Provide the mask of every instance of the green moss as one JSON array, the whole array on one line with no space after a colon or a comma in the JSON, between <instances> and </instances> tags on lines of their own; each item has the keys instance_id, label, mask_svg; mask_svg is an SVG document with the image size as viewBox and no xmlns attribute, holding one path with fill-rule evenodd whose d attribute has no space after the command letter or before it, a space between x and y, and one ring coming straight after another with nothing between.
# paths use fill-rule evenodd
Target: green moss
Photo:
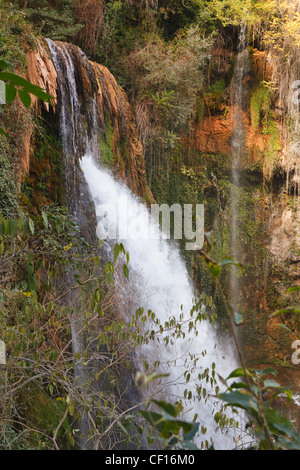
<instances>
[{"instance_id":1,"label":"green moss","mask_svg":"<svg viewBox=\"0 0 300 470\"><path fill-rule=\"evenodd\" d=\"M271 96L270 92L264 85L260 83L253 91L250 98L250 107L251 125L256 132L261 125L262 118L265 117L268 121L269 112L270 114L271 100Z\"/></svg>"},{"instance_id":2,"label":"green moss","mask_svg":"<svg viewBox=\"0 0 300 470\"><path fill-rule=\"evenodd\" d=\"M106 129L105 136L101 135L99 141L100 141L101 157L101 161L109 165L111 165L113 161L114 157L113 150L113 129L111 125L110 121L107 117L106 122Z\"/></svg>"},{"instance_id":3,"label":"green moss","mask_svg":"<svg viewBox=\"0 0 300 470\"><path fill-rule=\"evenodd\" d=\"M205 102L212 112L213 111L218 111L221 103L222 101L223 93L226 87L226 83L224 78L218 80L212 84L209 88L204 94L205 98Z\"/></svg>"},{"instance_id":4,"label":"green moss","mask_svg":"<svg viewBox=\"0 0 300 470\"><path fill-rule=\"evenodd\" d=\"M280 133L275 121L271 120L266 122L261 132L265 135L269 135L270 137L268 144L267 155L271 158L273 157L281 150L282 146L280 137Z\"/></svg>"},{"instance_id":5,"label":"green moss","mask_svg":"<svg viewBox=\"0 0 300 470\"><path fill-rule=\"evenodd\" d=\"M196 108L196 120L199 124L200 123L203 121L205 114L205 102L203 96L199 96L197 99Z\"/></svg>"},{"instance_id":6,"label":"green moss","mask_svg":"<svg viewBox=\"0 0 300 470\"><path fill-rule=\"evenodd\" d=\"M278 153L282 148L279 130L272 111L272 93L264 84L260 83L252 92L250 100L250 108L251 124L255 132L261 127L261 134L269 137L265 153L263 157L264 161L264 172L267 177L270 178L275 166Z\"/></svg>"},{"instance_id":7,"label":"green moss","mask_svg":"<svg viewBox=\"0 0 300 470\"><path fill-rule=\"evenodd\" d=\"M30 440L30 445L34 448L38 442L38 447L40 447L40 440L41 438L38 432L39 429L46 435L52 437L55 430L58 426L64 414L64 407L61 402L57 401L48 395L43 388L38 386L38 384L31 384L27 389L23 389L19 394L18 400L21 404L22 413L25 418L28 425L32 430L37 429L36 433L31 433ZM57 437L59 443L64 441L63 435L70 427L67 417L63 423ZM52 443L46 442L45 443L46 448L48 444L52 445Z\"/></svg>"},{"instance_id":8,"label":"green moss","mask_svg":"<svg viewBox=\"0 0 300 470\"><path fill-rule=\"evenodd\" d=\"M48 123L42 119L36 120L35 127L36 128L34 153L31 157L30 166L30 173L23 182L21 188L21 198L22 205L26 207L26 210L35 211L43 205L47 205L51 203L62 203L64 199L63 192L63 182L64 168L61 142L58 136L57 121L54 118Z\"/></svg>"}]
</instances>

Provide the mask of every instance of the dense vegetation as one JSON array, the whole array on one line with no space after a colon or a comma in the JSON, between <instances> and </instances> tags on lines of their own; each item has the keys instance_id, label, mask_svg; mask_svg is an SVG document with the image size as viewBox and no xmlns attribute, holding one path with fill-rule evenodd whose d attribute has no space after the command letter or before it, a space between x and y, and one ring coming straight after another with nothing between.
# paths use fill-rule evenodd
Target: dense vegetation
<instances>
[{"instance_id":1,"label":"dense vegetation","mask_svg":"<svg viewBox=\"0 0 300 470\"><path fill-rule=\"evenodd\" d=\"M265 80L254 78L249 100L249 119L254 135L269 139L259 162L244 165L249 183L240 201L240 227L248 256L244 259L248 275L248 287L260 289L265 279L261 266L269 263L264 247L265 227L254 216L257 199L263 204L275 175L278 179L294 174L294 160L297 156L299 111L288 104L279 117L276 113L278 99L290 104L293 91L289 77L296 80L299 72L300 16L298 1L253 0L19 0L13 3L0 0L0 75L7 85L8 104L0 110L0 165L0 337L6 342L7 366L0 366L0 449L19 449L72 448L80 443L78 424L83 416L89 415L94 446L108 448L139 445L145 430L150 444L156 440L166 448L193 448L192 438L198 433L202 434L201 448L213 448L213 443L206 440L206 430L196 415L193 424L181 420L182 404L153 401L160 411L153 413L144 401L132 407L129 398L136 390L134 382L126 384L125 372L132 369L131 356L141 344L156 340L156 333L167 330L166 341L182 336L180 321L161 326L154 312L137 311L127 324L116 314L118 293L113 282L113 274L119 268L128 279L128 256L122 245L116 245L114 263L106 263L99 255L98 248L87 243L67 210L62 207L63 197L60 186L63 175L62 155L55 120L51 124L42 117L37 119L30 107L30 94L48 100L41 90L33 88L20 77L26 72L26 51L35 49L38 35L78 44L89 58L108 67L129 96L144 149L148 183L158 203L208 203L206 229L218 232L214 245L207 234L207 253L187 254L187 261L197 286L203 293L200 301L208 305L208 313L203 314L200 304L193 310L190 330L195 331L200 322L217 311L220 328L231 328L242 323L242 317L233 315L229 302L227 265L242 266L227 257L230 253L230 235L228 226L231 215L227 208L230 195L230 154L199 151L189 146L189 137L197 125L207 119L226 117L230 106L230 88L241 23L245 23L250 50L270 53L277 73ZM244 365L229 378L227 392L220 396L229 407L240 408L248 413L251 445L264 449L299 448L299 438L290 422L271 407L277 396L284 393L290 401L291 393L274 380L275 370L270 367L263 372L248 368ZM278 298L270 292L268 302L283 316L285 339L299 331L299 310L286 308L291 301L297 302L299 293L296 288ZM79 312L83 322L81 332L86 344L97 329L97 346L73 356L70 320L73 310ZM31 129L36 177L25 175L20 169L25 133ZM282 143L278 128L278 121L287 125L285 139L293 167L279 169L278 158ZM215 414L215 422L221 429L240 426L223 408ZM138 387L146 386L160 379L158 372L136 376ZM75 369L90 364L84 387L74 381ZM204 371L203 379L218 393L214 369ZM256 331L258 318L245 312L245 321ZM225 67L220 66L222 50L231 53ZM187 385L194 362L192 357L185 374ZM199 398L206 399L206 389L199 386ZM279 267L276 277L285 276L285 268ZM282 284L290 288L290 280L287 275ZM149 321L152 326L145 332L143 328ZM141 414L136 411L141 404L145 408ZM255 264L250 256L256 251Z\"/></svg>"}]
</instances>

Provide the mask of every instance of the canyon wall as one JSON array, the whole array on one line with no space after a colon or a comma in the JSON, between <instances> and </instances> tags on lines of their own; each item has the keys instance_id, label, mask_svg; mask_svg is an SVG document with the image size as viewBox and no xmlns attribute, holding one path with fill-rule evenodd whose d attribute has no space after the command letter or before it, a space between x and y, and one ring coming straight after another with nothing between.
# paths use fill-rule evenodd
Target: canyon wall
<instances>
[{"instance_id":1,"label":"canyon wall","mask_svg":"<svg viewBox=\"0 0 300 470\"><path fill-rule=\"evenodd\" d=\"M292 342L298 337L300 326L299 320L288 313L275 318L271 316L273 312L288 305L295 305L298 300L297 295L287 295L286 291L289 287L300 284L300 243L299 234L300 222L298 182L298 164L290 148L287 129L284 121L282 100L272 101L270 88L275 72L272 57L264 52L250 49L251 68L243 75L243 85L245 96L241 112L245 132L240 164L240 185L237 195L240 262L246 267L246 273L240 280L240 297L238 305L245 322L239 329L247 360L251 363L275 363L291 367ZM229 197L231 182L231 163L233 156L233 139L236 111L232 105L233 78L237 55L227 50L214 50L214 58L218 72L212 81L211 89L200 99L197 118L192 131L184 140L186 151L193 152L193 165L203 168L203 161L211 173L211 184L207 191L207 206L213 205L212 200L217 198L219 202L213 216L207 220L207 230L213 230L219 246L216 256L231 254L230 231L232 216ZM279 327L279 323L285 323L293 333ZM225 279L226 286L230 281Z\"/></svg>"}]
</instances>

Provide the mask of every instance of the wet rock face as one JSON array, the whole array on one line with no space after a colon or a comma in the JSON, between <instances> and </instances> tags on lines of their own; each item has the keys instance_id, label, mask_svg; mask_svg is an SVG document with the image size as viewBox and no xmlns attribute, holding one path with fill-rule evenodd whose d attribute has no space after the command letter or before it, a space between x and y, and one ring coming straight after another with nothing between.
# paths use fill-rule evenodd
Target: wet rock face
<instances>
[{"instance_id":1,"label":"wet rock face","mask_svg":"<svg viewBox=\"0 0 300 470\"><path fill-rule=\"evenodd\" d=\"M57 74L50 55L49 52L46 41L43 39L37 42L36 50L29 50L26 54L28 66L27 69L27 76L28 80L46 90L54 98L51 102L52 108L55 110L57 99ZM32 96L32 101L37 111L40 109L41 103L36 97ZM45 108L49 110L49 103L44 103Z\"/></svg>"},{"instance_id":2,"label":"wet rock face","mask_svg":"<svg viewBox=\"0 0 300 470\"><path fill-rule=\"evenodd\" d=\"M112 165L115 172L123 179L136 195L142 196L148 202L154 202L152 194L146 183L146 175L144 161L143 147L138 134L133 113L125 92L119 88L115 79L108 69L100 64L92 63L95 72L98 85L98 110L104 137L107 144L109 138L108 132L111 128L111 139L109 143L112 156Z\"/></svg>"},{"instance_id":3,"label":"wet rock face","mask_svg":"<svg viewBox=\"0 0 300 470\"><path fill-rule=\"evenodd\" d=\"M192 133L184 139L185 145L200 153L199 158L208 159L212 156L232 162L237 150L234 144L235 139L242 148L238 164L239 180L238 203L236 208L237 238L241 245L238 258L246 267L246 275L241 281L241 298L239 309L244 318L244 324L239 327L245 354L250 364L265 361L269 363L287 363L291 368L291 343L299 336L300 322L288 315L271 318L272 312L285 306L298 304L299 299L285 293L289 286L300 284L300 217L298 192L294 190L293 182L297 173L288 172L286 168L292 168L293 156L286 146L286 134L283 124L281 110L277 102L272 102L262 82L270 80L273 74L271 58L261 51L252 50L250 54L251 64L247 62L246 57L240 57L239 68L244 70L240 78L241 92L236 102L239 108L237 113L233 104L233 88L237 80L236 70L222 92L222 97L218 103L207 100L205 111L195 124ZM223 50L217 52L221 73L228 78L228 59L237 65L237 60ZM232 233L232 206L227 197L223 228L229 238ZM224 165L224 171L217 184L223 185L222 177L226 181L233 180L229 165ZM243 126L243 136L234 135L237 114ZM293 333L289 333L277 325L284 322ZM229 250L225 243L224 254L228 255ZM215 226L218 227L217 220L220 215L216 215ZM222 233L214 234L222 240Z\"/></svg>"},{"instance_id":4,"label":"wet rock face","mask_svg":"<svg viewBox=\"0 0 300 470\"><path fill-rule=\"evenodd\" d=\"M143 148L136 127L133 114L125 92L119 88L112 74L104 67L88 60L80 48L71 44L42 39L38 42L36 50L27 52L28 64L27 78L33 83L40 86L53 96L50 110L48 105L36 100L33 101L35 112L51 123L55 121L60 129L60 138L62 145L64 176L60 176L61 184L65 189L61 202L69 207L70 212L75 215L82 227L86 227L85 239L91 238L91 221L95 218L93 204L89 196L85 181L79 167L79 160L85 153L93 153L102 164L108 164L117 176L125 180L127 185L139 196L143 197L148 202L155 202L146 182ZM36 149L33 125L25 130L23 138L23 150L21 158L20 180L26 178L30 185L38 181L39 173L36 168L41 166L41 160L37 161L34 154ZM58 175L53 179L53 173L49 172L49 177L47 183L48 189L58 185L57 181ZM101 142L108 149L111 161L105 161ZM41 203L47 204L47 197L43 193ZM49 190L49 203L53 202L52 191ZM43 161L43 173L44 175L47 162ZM81 193L86 193L86 198L77 197ZM40 198L41 194L37 191L35 199ZM81 207L83 199L85 207Z\"/></svg>"},{"instance_id":5,"label":"wet rock face","mask_svg":"<svg viewBox=\"0 0 300 470\"><path fill-rule=\"evenodd\" d=\"M106 143L109 138L110 151L113 157L110 163L113 169L130 187L137 195L142 196L147 202L154 202L151 192L146 183L146 178L142 143L139 138L133 114L125 92L119 88L113 75L104 67L88 60L84 53L77 46L67 43L56 42L56 54L61 73L58 82L57 73L49 47L45 39L41 39L36 50L27 52L28 62L28 79L43 88L55 98L51 103L54 112L61 117L61 110L57 104L63 102L62 93L65 97L69 96L70 78L73 72L74 84L74 89L71 94L74 99L64 103L66 112L73 112L75 116L72 127L66 122L66 131L62 137L65 150L69 153L76 155L75 161L86 152L87 141L95 143L93 151L99 153L99 161L103 162L101 154L101 148L96 149L96 143L101 137ZM22 158L23 174L28 174L30 163L30 154L33 150L32 129L24 137L24 154ZM35 99L34 104L36 112L40 114L42 105L49 111L49 106ZM69 171L68 166L74 166L69 161L65 172L72 174L74 170ZM99 132L97 136L90 134L96 126ZM108 127L112 132L112 136L107 136Z\"/></svg>"}]
</instances>

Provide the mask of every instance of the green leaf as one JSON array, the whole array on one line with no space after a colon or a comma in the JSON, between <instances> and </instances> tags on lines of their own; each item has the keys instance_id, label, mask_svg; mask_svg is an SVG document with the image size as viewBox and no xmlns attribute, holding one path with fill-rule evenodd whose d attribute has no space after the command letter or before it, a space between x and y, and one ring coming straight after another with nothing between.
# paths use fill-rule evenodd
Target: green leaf
<instances>
[{"instance_id":1,"label":"green leaf","mask_svg":"<svg viewBox=\"0 0 300 470\"><path fill-rule=\"evenodd\" d=\"M69 407L68 405L70 415L73 416L74 414L75 409L74 408L74 403L72 401L69 403Z\"/></svg>"},{"instance_id":2,"label":"green leaf","mask_svg":"<svg viewBox=\"0 0 300 470\"><path fill-rule=\"evenodd\" d=\"M209 267L209 269L215 278L216 278L220 275L221 271L221 268L216 264L211 264L207 266Z\"/></svg>"},{"instance_id":3,"label":"green leaf","mask_svg":"<svg viewBox=\"0 0 300 470\"><path fill-rule=\"evenodd\" d=\"M18 221L19 220L11 219L9 221L9 228L10 236L13 238L15 238L18 232Z\"/></svg>"},{"instance_id":4,"label":"green leaf","mask_svg":"<svg viewBox=\"0 0 300 470\"><path fill-rule=\"evenodd\" d=\"M271 379L268 379L264 381L264 388L281 388L281 385L277 382L276 381Z\"/></svg>"},{"instance_id":5,"label":"green leaf","mask_svg":"<svg viewBox=\"0 0 300 470\"><path fill-rule=\"evenodd\" d=\"M128 430L126 429L124 425L120 422L117 423L120 428L124 433L125 434L129 436Z\"/></svg>"},{"instance_id":6,"label":"green leaf","mask_svg":"<svg viewBox=\"0 0 300 470\"><path fill-rule=\"evenodd\" d=\"M10 226L9 221L8 219L4 219L3 223L4 221L5 231L5 235L8 235L9 237L10 233Z\"/></svg>"},{"instance_id":7,"label":"green leaf","mask_svg":"<svg viewBox=\"0 0 300 470\"><path fill-rule=\"evenodd\" d=\"M47 215L43 210L42 214L42 218L44 223L45 228L48 229L48 219Z\"/></svg>"},{"instance_id":8,"label":"green leaf","mask_svg":"<svg viewBox=\"0 0 300 470\"><path fill-rule=\"evenodd\" d=\"M289 288L286 292L288 294L289 294L296 291L300 291L300 286L293 286Z\"/></svg>"},{"instance_id":9,"label":"green leaf","mask_svg":"<svg viewBox=\"0 0 300 470\"><path fill-rule=\"evenodd\" d=\"M300 312L300 307L298 306L293 306L289 307L283 308L277 311L272 314L272 317L274 317L281 314L286 313L294 313L299 314Z\"/></svg>"},{"instance_id":10,"label":"green leaf","mask_svg":"<svg viewBox=\"0 0 300 470\"><path fill-rule=\"evenodd\" d=\"M230 265L234 265L240 269L243 274L245 273L245 268L237 261L233 258L229 257L225 257L221 259L220 265L223 266Z\"/></svg>"},{"instance_id":11,"label":"green leaf","mask_svg":"<svg viewBox=\"0 0 300 470\"><path fill-rule=\"evenodd\" d=\"M295 438L295 442L288 440L284 438L279 438L278 441L279 446L285 450L300 450L300 440L298 439L296 440Z\"/></svg>"},{"instance_id":12,"label":"green leaf","mask_svg":"<svg viewBox=\"0 0 300 470\"><path fill-rule=\"evenodd\" d=\"M28 220L29 228L32 234L33 235L34 235L35 229L34 223L32 219L30 217Z\"/></svg>"},{"instance_id":13,"label":"green leaf","mask_svg":"<svg viewBox=\"0 0 300 470\"><path fill-rule=\"evenodd\" d=\"M166 401L150 400L170 415L174 417L177 417L177 413L178 415L176 408L170 403L164 402Z\"/></svg>"},{"instance_id":14,"label":"green leaf","mask_svg":"<svg viewBox=\"0 0 300 470\"><path fill-rule=\"evenodd\" d=\"M3 135L7 137L8 135L0 126L0 135Z\"/></svg>"},{"instance_id":15,"label":"green leaf","mask_svg":"<svg viewBox=\"0 0 300 470\"><path fill-rule=\"evenodd\" d=\"M289 332L289 333L294 334L294 332L289 328L285 325L283 324L276 324L276 327L282 328Z\"/></svg>"},{"instance_id":16,"label":"green leaf","mask_svg":"<svg viewBox=\"0 0 300 470\"><path fill-rule=\"evenodd\" d=\"M119 244L115 244L114 249L114 262L115 264L117 260L120 252L120 248Z\"/></svg>"},{"instance_id":17,"label":"green leaf","mask_svg":"<svg viewBox=\"0 0 300 470\"><path fill-rule=\"evenodd\" d=\"M182 447L189 450L199 450L199 448L193 443L189 441L184 440L182 443Z\"/></svg>"},{"instance_id":18,"label":"green leaf","mask_svg":"<svg viewBox=\"0 0 300 470\"><path fill-rule=\"evenodd\" d=\"M218 277L220 275L221 271L221 267L211 259L207 256L207 254L202 251L200 251L201 258L202 258L207 266L211 273L214 277Z\"/></svg>"},{"instance_id":19,"label":"green leaf","mask_svg":"<svg viewBox=\"0 0 300 470\"><path fill-rule=\"evenodd\" d=\"M296 434L292 424L289 420L289 419L284 416L275 410L270 408L267 408L264 413L266 421L271 432L275 433L279 432L285 435L287 435L291 437L297 437L297 434Z\"/></svg>"},{"instance_id":20,"label":"green leaf","mask_svg":"<svg viewBox=\"0 0 300 470\"><path fill-rule=\"evenodd\" d=\"M109 272L105 275L105 279L108 285L112 285L114 284L114 280L111 272Z\"/></svg>"},{"instance_id":21,"label":"green leaf","mask_svg":"<svg viewBox=\"0 0 300 470\"><path fill-rule=\"evenodd\" d=\"M0 80L9 81L11 86L19 86L23 88L23 92L27 94L29 93L34 95L44 101L49 101L50 99L54 99L54 97L45 92L42 88L38 86L31 83L22 77L16 74L10 72L4 71L5 72L0 72Z\"/></svg>"},{"instance_id":22,"label":"green leaf","mask_svg":"<svg viewBox=\"0 0 300 470\"><path fill-rule=\"evenodd\" d=\"M194 427L194 424L188 423L184 421L175 418L167 414L167 413L162 415L155 412L141 410L140 412L145 419L153 426L156 428L164 439L169 439L173 434L178 435L182 428L183 434L189 433Z\"/></svg>"},{"instance_id":23,"label":"green leaf","mask_svg":"<svg viewBox=\"0 0 300 470\"><path fill-rule=\"evenodd\" d=\"M276 376L278 375L278 371L272 367L266 367L268 368L264 368L261 372L261 370L255 370L256 374L259 375L270 375Z\"/></svg>"},{"instance_id":24,"label":"green leaf","mask_svg":"<svg viewBox=\"0 0 300 470\"><path fill-rule=\"evenodd\" d=\"M243 368L237 368L228 376L226 380L228 380L232 378L244 377L245 376L245 372ZM252 375L249 370L246 370L247 375L250 377L252 377Z\"/></svg>"},{"instance_id":25,"label":"green leaf","mask_svg":"<svg viewBox=\"0 0 300 470\"><path fill-rule=\"evenodd\" d=\"M30 230L30 227L29 220L27 217L25 220L24 218L22 225L21 230L23 234L23 235L27 235Z\"/></svg>"},{"instance_id":26,"label":"green leaf","mask_svg":"<svg viewBox=\"0 0 300 470\"><path fill-rule=\"evenodd\" d=\"M124 274L127 279L128 281L129 279L129 270L127 265L125 263L123 266L123 270Z\"/></svg>"},{"instance_id":27,"label":"green leaf","mask_svg":"<svg viewBox=\"0 0 300 470\"><path fill-rule=\"evenodd\" d=\"M17 92L16 88L14 86L6 84L5 86L6 92L6 104L11 104L11 102L15 99Z\"/></svg>"},{"instance_id":28,"label":"green leaf","mask_svg":"<svg viewBox=\"0 0 300 470\"><path fill-rule=\"evenodd\" d=\"M136 376L135 381L137 384L141 380L143 387L154 380L160 379L162 378L169 377L169 374L166 374L154 372L146 374L142 372L137 372Z\"/></svg>"},{"instance_id":29,"label":"green leaf","mask_svg":"<svg viewBox=\"0 0 300 470\"><path fill-rule=\"evenodd\" d=\"M183 437L184 437L185 442L187 441L191 441L195 436L197 433L199 429L199 423L194 423L194 425L190 432L185 433Z\"/></svg>"},{"instance_id":30,"label":"green leaf","mask_svg":"<svg viewBox=\"0 0 300 470\"><path fill-rule=\"evenodd\" d=\"M29 83L27 80L20 76L16 74L10 72L4 71L6 72L0 72L0 80L9 81L11 84L23 87L27 85Z\"/></svg>"},{"instance_id":31,"label":"green leaf","mask_svg":"<svg viewBox=\"0 0 300 470\"><path fill-rule=\"evenodd\" d=\"M243 382L235 382L231 384L230 385L230 389L240 389L249 390L249 386Z\"/></svg>"},{"instance_id":32,"label":"green leaf","mask_svg":"<svg viewBox=\"0 0 300 470\"><path fill-rule=\"evenodd\" d=\"M221 400L225 401L228 405L233 406L244 409L245 410L249 412L253 411L258 414L258 406L257 401L246 392L245 393L238 391L233 391L235 392L223 393L218 396Z\"/></svg>"},{"instance_id":33,"label":"green leaf","mask_svg":"<svg viewBox=\"0 0 300 470\"><path fill-rule=\"evenodd\" d=\"M26 92L22 90L19 89L18 92L20 98L22 102L26 108L29 108L31 104L31 100L30 95Z\"/></svg>"},{"instance_id":34,"label":"green leaf","mask_svg":"<svg viewBox=\"0 0 300 470\"><path fill-rule=\"evenodd\" d=\"M31 94L35 96L43 101L49 102L51 99L55 99L55 98L44 91L39 87L28 82L27 83L23 88L26 92Z\"/></svg>"},{"instance_id":35,"label":"green leaf","mask_svg":"<svg viewBox=\"0 0 300 470\"><path fill-rule=\"evenodd\" d=\"M208 268L214 277L216 278L220 275L221 271L221 267L210 258L207 255L204 251L200 250L199 251L200 255L206 264Z\"/></svg>"},{"instance_id":36,"label":"green leaf","mask_svg":"<svg viewBox=\"0 0 300 470\"><path fill-rule=\"evenodd\" d=\"M10 67L11 65L10 63L4 60L0 60L0 69L4 69Z\"/></svg>"}]
</instances>

